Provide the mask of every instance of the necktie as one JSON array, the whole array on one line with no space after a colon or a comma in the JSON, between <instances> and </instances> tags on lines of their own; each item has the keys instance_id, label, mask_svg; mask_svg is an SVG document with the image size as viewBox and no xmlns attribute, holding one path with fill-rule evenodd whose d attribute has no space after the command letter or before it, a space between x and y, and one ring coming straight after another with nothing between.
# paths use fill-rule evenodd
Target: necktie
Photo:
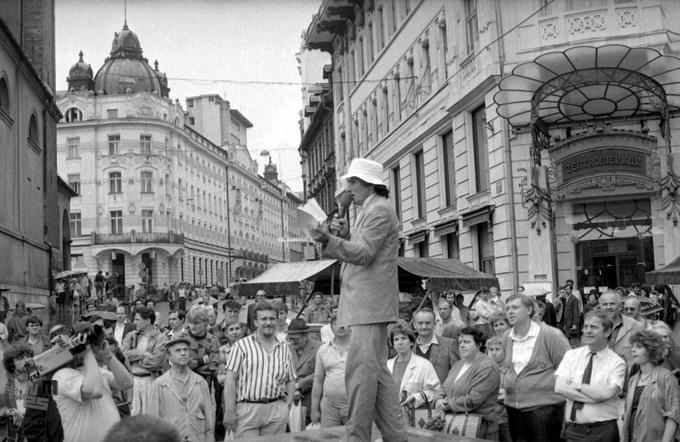
<instances>
[{"instance_id":1,"label":"necktie","mask_svg":"<svg viewBox=\"0 0 680 442\"><path fill-rule=\"evenodd\" d=\"M590 383L593 365L593 356L597 353L593 352L589 352L589 359L583 374L582 380L582 384L588 384ZM570 419L573 423L576 418L576 411L583 409L584 403L582 402L574 401L571 412Z\"/></svg>"}]
</instances>

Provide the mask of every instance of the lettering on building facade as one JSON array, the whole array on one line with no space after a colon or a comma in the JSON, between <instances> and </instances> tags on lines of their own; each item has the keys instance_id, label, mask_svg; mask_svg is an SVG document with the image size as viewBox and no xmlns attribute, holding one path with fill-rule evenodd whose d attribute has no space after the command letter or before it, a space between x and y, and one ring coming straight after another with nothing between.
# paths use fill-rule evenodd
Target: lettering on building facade
<instances>
[{"instance_id":1,"label":"lettering on building facade","mask_svg":"<svg viewBox=\"0 0 680 442\"><path fill-rule=\"evenodd\" d=\"M623 149L599 149L597 150L580 153L569 158L565 158L562 162L562 177L564 182L581 177L601 173L612 174L610 173L621 172L633 173L641 175L646 175L647 165L647 157L644 153Z\"/></svg>"}]
</instances>

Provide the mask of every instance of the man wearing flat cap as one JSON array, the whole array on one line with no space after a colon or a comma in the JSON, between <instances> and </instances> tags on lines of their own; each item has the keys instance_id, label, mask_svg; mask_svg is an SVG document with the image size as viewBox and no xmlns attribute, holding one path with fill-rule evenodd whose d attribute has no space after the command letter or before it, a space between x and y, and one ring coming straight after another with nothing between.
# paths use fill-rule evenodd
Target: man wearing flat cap
<instances>
[{"instance_id":1,"label":"man wearing flat cap","mask_svg":"<svg viewBox=\"0 0 680 442\"><path fill-rule=\"evenodd\" d=\"M293 363L297 377L295 385L296 391L300 392L302 402L302 406L306 408L306 419L308 425L311 421L311 405L312 387L314 378L316 357L316 353L321 343L308 337L310 329L304 319L298 318L292 320L288 326L287 335L287 339L291 346Z\"/></svg>"},{"instance_id":2,"label":"man wearing flat cap","mask_svg":"<svg viewBox=\"0 0 680 442\"><path fill-rule=\"evenodd\" d=\"M346 441L364 441L371 440L373 416L384 440L395 442L406 442L406 438L402 413L398 398L397 388L386 366L388 351L387 325L398 320L398 289L397 266L399 222L393 207L388 200L388 190L383 180L383 166L378 162L363 158L354 158L344 178L353 201L359 210L351 234L345 219L334 219L329 226L325 223L310 231L312 237L323 245L323 256L342 260L340 300L337 325L351 328L351 337L346 366L346 388L349 401L349 411L346 429Z\"/></svg>"},{"instance_id":3,"label":"man wearing flat cap","mask_svg":"<svg viewBox=\"0 0 680 442\"><path fill-rule=\"evenodd\" d=\"M183 441L200 442L214 442L215 412L208 384L205 379L189 368L189 361L191 357L190 347L191 343L189 338L181 335L167 342L165 346L170 367L168 371L153 381L149 394L149 403L147 407L147 414L159 417L175 425L180 432Z\"/></svg>"}]
</instances>

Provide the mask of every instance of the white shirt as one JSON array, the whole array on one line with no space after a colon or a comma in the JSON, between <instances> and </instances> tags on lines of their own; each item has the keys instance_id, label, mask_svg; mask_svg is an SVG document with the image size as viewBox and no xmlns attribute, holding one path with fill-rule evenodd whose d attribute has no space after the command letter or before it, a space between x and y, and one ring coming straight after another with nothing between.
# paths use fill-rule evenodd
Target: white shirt
<instances>
[{"instance_id":1,"label":"white shirt","mask_svg":"<svg viewBox=\"0 0 680 442\"><path fill-rule=\"evenodd\" d=\"M81 389L84 379L84 366L78 369L68 368L59 369L53 376L53 380L58 384L58 393L53 397L61 416L65 441L87 441L98 442L103 440L111 427L121 419L111 394L111 385L114 381L113 376L108 370L102 370L104 390L102 397L98 399L84 400L81 395Z\"/></svg>"},{"instance_id":2,"label":"white shirt","mask_svg":"<svg viewBox=\"0 0 680 442\"><path fill-rule=\"evenodd\" d=\"M612 350L606 347L594 355L591 376L590 385L598 384L603 385L617 385L619 389L623 388L626 371L626 362ZM575 383L581 383L591 352L589 346L586 345L567 351L555 373L555 376L561 376ZM614 397L606 401L597 403L584 403L584 407L576 412L576 423L594 423L618 419L618 395ZM567 405L565 409L565 421L569 422L574 401L567 398Z\"/></svg>"},{"instance_id":3,"label":"white shirt","mask_svg":"<svg viewBox=\"0 0 680 442\"><path fill-rule=\"evenodd\" d=\"M332 342L334 340L335 336L332 330L330 323L326 324L320 328L320 338L322 343Z\"/></svg>"},{"instance_id":4,"label":"white shirt","mask_svg":"<svg viewBox=\"0 0 680 442\"><path fill-rule=\"evenodd\" d=\"M513 327L510 332L509 337L513 342L512 352L513 350L512 361L515 373L519 374L526 366L529 362L538 336L540 332L540 325L530 320L530 327L525 337L519 338L515 333L515 328Z\"/></svg>"},{"instance_id":5,"label":"white shirt","mask_svg":"<svg viewBox=\"0 0 680 442\"><path fill-rule=\"evenodd\" d=\"M417 341L416 343L419 347L421 351L424 355L428 350L432 344L439 344L438 341L436 334L433 332L432 336L429 342L422 344L421 343Z\"/></svg>"},{"instance_id":6,"label":"white shirt","mask_svg":"<svg viewBox=\"0 0 680 442\"><path fill-rule=\"evenodd\" d=\"M124 336L124 332L126 325L126 323L121 324L118 322L115 323L114 332L114 337L119 344L122 344Z\"/></svg>"}]
</instances>

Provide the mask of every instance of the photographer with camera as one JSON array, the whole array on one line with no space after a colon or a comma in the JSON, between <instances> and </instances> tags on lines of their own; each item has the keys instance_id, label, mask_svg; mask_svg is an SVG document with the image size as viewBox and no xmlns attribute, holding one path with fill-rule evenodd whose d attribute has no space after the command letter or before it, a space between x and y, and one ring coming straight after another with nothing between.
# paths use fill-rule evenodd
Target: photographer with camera
<instances>
[{"instance_id":1,"label":"photographer with camera","mask_svg":"<svg viewBox=\"0 0 680 442\"><path fill-rule=\"evenodd\" d=\"M73 359L70 365L57 370L51 378L57 387L57 393L53 396L61 417L65 441L102 441L109 430L120 418L111 393L111 389L124 390L133 388L133 379L127 369L112 353L109 344L105 341L103 329L86 322L75 323L71 342ZM103 367L99 367L98 360L102 363Z\"/></svg>"}]
</instances>

